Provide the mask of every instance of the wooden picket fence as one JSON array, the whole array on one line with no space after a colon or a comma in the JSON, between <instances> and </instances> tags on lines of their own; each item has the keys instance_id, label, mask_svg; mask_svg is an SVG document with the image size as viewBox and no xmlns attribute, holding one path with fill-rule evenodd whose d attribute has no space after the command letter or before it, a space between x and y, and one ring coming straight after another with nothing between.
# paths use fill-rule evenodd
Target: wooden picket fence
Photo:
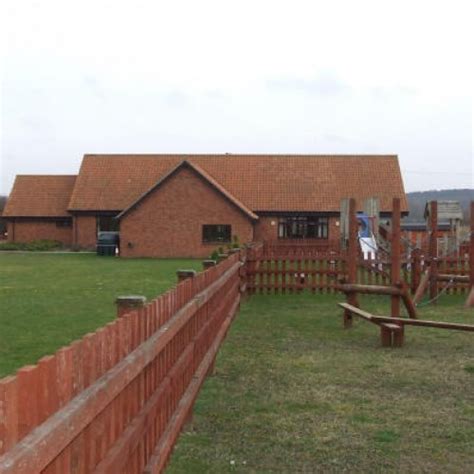
<instances>
[{"instance_id":1,"label":"wooden picket fence","mask_svg":"<svg viewBox=\"0 0 474 474\"><path fill-rule=\"evenodd\" d=\"M182 282L166 293L150 302L49 356L44 357L35 365L23 367L16 374L0 379L0 473L116 473L162 472L176 440L191 412L194 401L207 373L211 370L218 350L240 303L242 254L235 253L216 266Z\"/></svg>"},{"instance_id":2,"label":"wooden picket fence","mask_svg":"<svg viewBox=\"0 0 474 474\"><path fill-rule=\"evenodd\" d=\"M332 252L339 252L339 242L337 241L323 240L319 241L312 239L292 239L290 240L283 240L265 241L261 242L261 251L264 256L274 258L283 258L296 260L300 258L317 257Z\"/></svg>"},{"instance_id":3,"label":"wooden picket fence","mask_svg":"<svg viewBox=\"0 0 474 474\"><path fill-rule=\"evenodd\" d=\"M248 290L250 294L291 293L298 293L305 290L315 293L334 293L338 291L338 283L346 276L348 254L343 251L321 251L318 247L306 246L297 249L289 245L274 244L265 242L252 247L248 257L247 273ZM358 255L356 280L357 284L390 286L391 259L389 254L379 252L378 254ZM421 274L431 263L429 257L414 253L401 259L401 279L415 292L421 278ZM439 273L455 275L469 275L469 255L465 253L459 256L443 257L436 259ZM448 283L439 281L438 285L439 291L443 290L447 294L466 294L470 288L469 283L455 281Z\"/></svg>"}]
</instances>

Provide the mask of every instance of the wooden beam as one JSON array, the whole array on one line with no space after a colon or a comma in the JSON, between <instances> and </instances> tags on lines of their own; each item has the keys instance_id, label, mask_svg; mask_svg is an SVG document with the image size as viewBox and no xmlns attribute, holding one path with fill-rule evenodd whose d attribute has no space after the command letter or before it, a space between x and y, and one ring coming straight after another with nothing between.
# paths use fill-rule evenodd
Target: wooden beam
<instances>
[{"instance_id":1,"label":"wooden beam","mask_svg":"<svg viewBox=\"0 0 474 474\"><path fill-rule=\"evenodd\" d=\"M373 316L372 314L367 312L348 303L338 303L339 306L348 311L359 316L368 321L372 322L372 318Z\"/></svg>"},{"instance_id":2,"label":"wooden beam","mask_svg":"<svg viewBox=\"0 0 474 474\"><path fill-rule=\"evenodd\" d=\"M414 296L413 299L414 304L416 304L420 301L428 286L430 279L430 267L428 267L428 268L423 274L421 278L420 283L416 291Z\"/></svg>"},{"instance_id":3,"label":"wooden beam","mask_svg":"<svg viewBox=\"0 0 474 474\"><path fill-rule=\"evenodd\" d=\"M387 316L380 316L372 315L372 320L382 322L396 322L405 325L428 327L443 329L460 330L465 331L474 332L474 325L465 324L461 323L454 323L438 321L424 320L417 319L395 318Z\"/></svg>"},{"instance_id":4,"label":"wooden beam","mask_svg":"<svg viewBox=\"0 0 474 474\"><path fill-rule=\"evenodd\" d=\"M437 280L440 281L448 282L450 281L462 283L469 283L469 275L463 275L443 274L438 274L437 276Z\"/></svg>"},{"instance_id":5,"label":"wooden beam","mask_svg":"<svg viewBox=\"0 0 474 474\"><path fill-rule=\"evenodd\" d=\"M357 234L358 230L358 226L356 212L356 202L354 198L349 199L349 237L347 257L347 284L356 284L357 272L358 242ZM354 292L346 294L348 303L354 306L358 306L358 301L356 293ZM345 311L344 316L344 327L347 328L352 326L352 315L350 311Z\"/></svg>"},{"instance_id":6,"label":"wooden beam","mask_svg":"<svg viewBox=\"0 0 474 474\"><path fill-rule=\"evenodd\" d=\"M400 198L393 198L392 209L391 242L391 261L390 274L392 287L396 285L400 282L401 266L401 226L400 222L401 218L401 207ZM396 317L400 317L400 294L392 294L391 299L391 316Z\"/></svg>"},{"instance_id":7,"label":"wooden beam","mask_svg":"<svg viewBox=\"0 0 474 474\"><path fill-rule=\"evenodd\" d=\"M403 291L401 296L408 314L410 318L415 319L417 318L417 313L415 305L409 293L408 288L404 288L406 289Z\"/></svg>"},{"instance_id":8,"label":"wooden beam","mask_svg":"<svg viewBox=\"0 0 474 474\"><path fill-rule=\"evenodd\" d=\"M437 276L438 270L438 244L437 240L438 234L438 224L437 201L430 201L430 228L429 247L430 269L430 299L435 299L438 294Z\"/></svg>"},{"instance_id":9,"label":"wooden beam","mask_svg":"<svg viewBox=\"0 0 474 474\"><path fill-rule=\"evenodd\" d=\"M339 306L368 321L375 323L384 323L389 324L398 323L397 326L402 325L406 325L437 328L441 329L460 330L465 331L474 332L474 325L459 323L454 323L441 321L423 320L418 319L396 318L389 316L380 316L369 313L346 303L338 303Z\"/></svg>"},{"instance_id":10,"label":"wooden beam","mask_svg":"<svg viewBox=\"0 0 474 474\"><path fill-rule=\"evenodd\" d=\"M371 294L386 295L392 295L401 296L403 292L399 287L393 286L372 285L358 284L351 284L347 283L345 284L341 284L336 286L336 288L348 294L353 293Z\"/></svg>"}]
</instances>

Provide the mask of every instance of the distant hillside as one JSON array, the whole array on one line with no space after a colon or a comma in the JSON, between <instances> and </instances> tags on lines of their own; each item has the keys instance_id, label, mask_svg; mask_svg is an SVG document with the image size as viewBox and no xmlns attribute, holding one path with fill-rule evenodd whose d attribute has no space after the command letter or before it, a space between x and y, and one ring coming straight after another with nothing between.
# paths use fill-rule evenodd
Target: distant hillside
<instances>
[{"instance_id":1,"label":"distant hillside","mask_svg":"<svg viewBox=\"0 0 474 474\"><path fill-rule=\"evenodd\" d=\"M474 200L474 189L451 189L453 190L427 191L407 193L408 203L409 201L410 216L404 220L407 222L423 221L424 219L423 215L426 203L431 200L452 200L459 201L463 210L464 220L467 224L469 217L469 208L471 200Z\"/></svg>"}]
</instances>

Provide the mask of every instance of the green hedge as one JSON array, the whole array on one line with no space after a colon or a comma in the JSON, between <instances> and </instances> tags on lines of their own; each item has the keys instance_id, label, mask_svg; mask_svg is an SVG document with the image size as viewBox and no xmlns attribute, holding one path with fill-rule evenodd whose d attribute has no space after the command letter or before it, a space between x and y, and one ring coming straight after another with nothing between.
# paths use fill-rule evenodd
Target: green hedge
<instances>
[{"instance_id":1,"label":"green hedge","mask_svg":"<svg viewBox=\"0 0 474 474\"><path fill-rule=\"evenodd\" d=\"M6 242L0 243L0 251L5 250L11 250L34 251L46 251L55 250L63 248L63 244L61 242L53 240L35 240L27 243L13 242Z\"/></svg>"}]
</instances>

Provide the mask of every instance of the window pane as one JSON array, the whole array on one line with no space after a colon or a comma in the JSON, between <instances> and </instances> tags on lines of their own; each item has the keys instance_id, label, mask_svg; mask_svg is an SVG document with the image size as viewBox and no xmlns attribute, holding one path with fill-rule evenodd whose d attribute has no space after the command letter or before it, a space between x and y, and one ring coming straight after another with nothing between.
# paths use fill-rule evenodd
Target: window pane
<instances>
[{"instance_id":1,"label":"window pane","mask_svg":"<svg viewBox=\"0 0 474 474\"><path fill-rule=\"evenodd\" d=\"M221 242L225 243L231 241L231 225L224 225L203 225L202 238L203 242Z\"/></svg>"},{"instance_id":2,"label":"window pane","mask_svg":"<svg viewBox=\"0 0 474 474\"><path fill-rule=\"evenodd\" d=\"M279 219L278 236L280 238L288 238L292 239L305 238L310 238L328 239L328 226L329 220L327 217L311 216L290 216Z\"/></svg>"}]
</instances>

